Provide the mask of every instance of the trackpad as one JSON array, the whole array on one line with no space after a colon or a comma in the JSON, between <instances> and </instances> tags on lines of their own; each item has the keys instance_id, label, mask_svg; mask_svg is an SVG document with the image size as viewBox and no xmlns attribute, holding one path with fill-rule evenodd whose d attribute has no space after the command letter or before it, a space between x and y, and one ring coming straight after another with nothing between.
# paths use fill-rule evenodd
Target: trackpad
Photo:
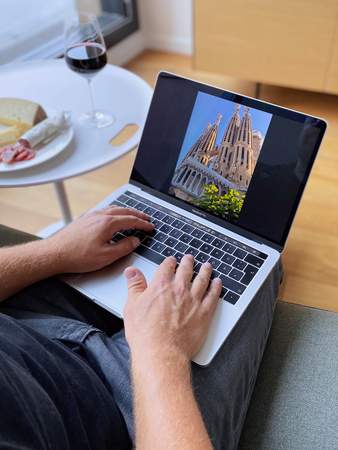
<instances>
[{"instance_id":1,"label":"trackpad","mask_svg":"<svg viewBox=\"0 0 338 450\"><path fill-rule=\"evenodd\" d=\"M149 283L158 266L150 262L135 254L132 254L114 263L110 266L102 270L74 277L65 277L64 281L83 292L87 296L92 299L106 309L121 317L123 316L123 310L127 297L127 283L123 273L124 269L132 265L142 271Z\"/></svg>"}]
</instances>

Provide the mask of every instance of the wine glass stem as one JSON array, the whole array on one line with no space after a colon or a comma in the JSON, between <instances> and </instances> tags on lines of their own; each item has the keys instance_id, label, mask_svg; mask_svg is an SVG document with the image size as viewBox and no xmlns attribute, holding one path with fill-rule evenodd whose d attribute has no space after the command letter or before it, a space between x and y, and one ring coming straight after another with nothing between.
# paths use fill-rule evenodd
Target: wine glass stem
<instances>
[{"instance_id":1,"label":"wine glass stem","mask_svg":"<svg viewBox=\"0 0 338 450\"><path fill-rule=\"evenodd\" d=\"M93 117L95 117L95 110L94 95L92 85L92 79L90 78L88 78L88 82L90 98L92 114Z\"/></svg>"}]
</instances>

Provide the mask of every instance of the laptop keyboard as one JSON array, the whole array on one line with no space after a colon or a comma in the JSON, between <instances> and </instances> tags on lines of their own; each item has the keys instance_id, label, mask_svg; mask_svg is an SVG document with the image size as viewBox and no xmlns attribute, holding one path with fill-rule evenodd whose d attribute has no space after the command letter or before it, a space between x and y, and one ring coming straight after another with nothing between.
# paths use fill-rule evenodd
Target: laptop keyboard
<instances>
[{"instance_id":1,"label":"laptop keyboard","mask_svg":"<svg viewBox=\"0 0 338 450\"><path fill-rule=\"evenodd\" d=\"M222 288L221 299L235 305L266 259L267 255L227 236L215 231L151 201L128 191L110 203L119 206L133 208L144 212L150 216L156 228L150 233L146 233L136 230L126 230L114 235L112 241L116 242L124 237L134 235L140 239L141 243L134 252L159 265L167 256L175 256L178 264L185 254L191 254L195 257L194 276L196 276L203 262L208 262L213 266L212 278L219 277L222 281Z\"/></svg>"}]
</instances>

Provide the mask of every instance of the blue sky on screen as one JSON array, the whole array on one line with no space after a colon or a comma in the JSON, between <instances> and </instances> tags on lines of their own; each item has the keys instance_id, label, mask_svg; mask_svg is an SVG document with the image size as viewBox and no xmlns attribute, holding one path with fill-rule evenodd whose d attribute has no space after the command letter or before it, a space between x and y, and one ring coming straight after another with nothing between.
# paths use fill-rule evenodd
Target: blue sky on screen
<instances>
[{"instance_id":1,"label":"blue sky on screen","mask_svg":"<svg viewBox=\"0 0 338 450\"><path fill-rule=\"evenodd\" d=\"M185 155L201 134L209 122L214 123L219 112L222 114L222 119L219 128L216 144L219 144L224 134L227 125L234 111L236 103L208 94L202 92L198 92L195 103L181 150L177 165L181 162ZM259 130L265 138L272 116L271 114L265 112L250 108L250 112L252 120L253 130ZM241 106L240 116L242 119L244 108L245 107Z\"/></svg>"}]
</instances>

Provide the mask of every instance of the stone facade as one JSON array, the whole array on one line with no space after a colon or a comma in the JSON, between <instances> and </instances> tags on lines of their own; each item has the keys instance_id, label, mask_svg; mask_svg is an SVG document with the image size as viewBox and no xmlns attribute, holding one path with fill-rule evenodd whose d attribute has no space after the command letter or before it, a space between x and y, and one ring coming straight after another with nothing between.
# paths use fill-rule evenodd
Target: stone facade
<instances>
[{"instance_id":1,"label":"stone facade","mask_svg":"<svg viewBox=\"0 0 338 450\"><path fill-rule=\"evenodd\" d=\"M219 113L214 124L209 123L203 132L187 153L183 160L176 169L172 181L172 185L175 195L186 200L197 198L202 194L204 185L213 183L218 187L220 195L224 194L231 188L241 191L246 192L254 170L264 138L260 132L252 130L252 122L249 107L244 107L243 117L240 119L240 105L236 105L233 115L227 125L222 139L219 145L215 145L220 123L223 116Z\"/></svg>"}]
</instances>

